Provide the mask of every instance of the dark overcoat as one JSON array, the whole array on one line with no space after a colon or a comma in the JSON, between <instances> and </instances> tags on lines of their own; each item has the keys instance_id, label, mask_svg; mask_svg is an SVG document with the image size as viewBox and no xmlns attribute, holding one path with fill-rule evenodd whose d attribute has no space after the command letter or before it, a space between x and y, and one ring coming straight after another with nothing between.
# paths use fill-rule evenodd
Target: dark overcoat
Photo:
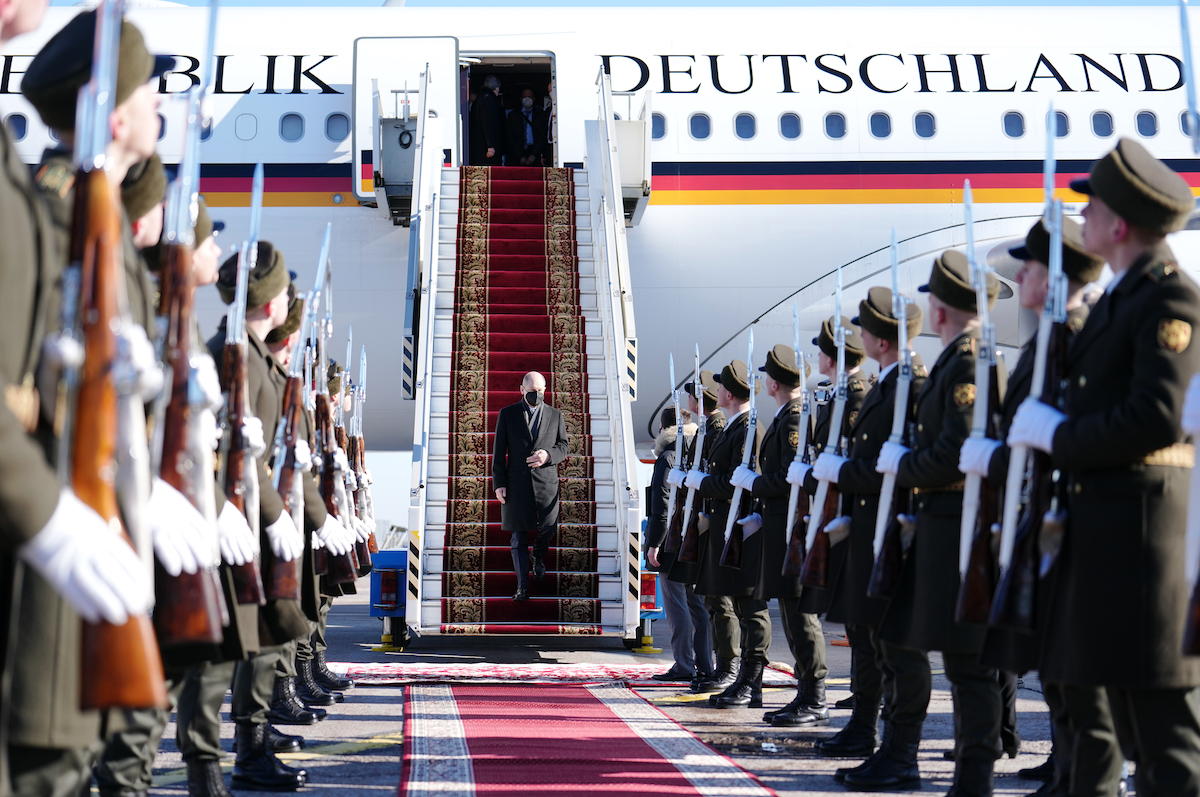
<instances>
[{"instance_id":1,"label":"dark overcoat","mask_svg":"<svg viewBox=\"0 0 1200 797\"><path fill-rule=\"evenodd\" d=\"M726 422L724 414L720 410L716 410L706 416L705 435L699 461L706 464L716 441L724 427ZM676 582L695 585L699 576L699 560L691 562L683 562L675 558L668 570L668 579ZM685 462L691 467L695 467L695 449L698 438L698 431L697 436L690 439L685 446ZM703 510L703 500L696 496L693 501L693 515ZM686 501L687 489L681 491L681 500ZM687 522L685 517L685 532Z\"/></svg>"},{"instance_id":2,"label":"dark overcoat","mask_svg":"<svg viewBox=\"0 0 1200 797\"><path fill-rule=\"evenodd\" d=\"M569 444L563 413L557 409L545 404L541 407L536 439L531 436L526 418L525 403L521 401L500 410L496 425L492 471L494 489L507 488L506 500L501 509L502 529L506 531L531 531L558 523L559 511L559 486L557 466L568 456ZM532 470L524 461L538 449L547 451L550 459L542 466Z\"/></svg>"},{"instance_id":3,"label":"dark overcoat","mask_svg":"<svg viewBox=\"0 0 1200 797\"><path fill-rule=\"evenodd\" d=\"M708 530L700 535L699 572L695 590L697 594L719 596L751 596L759 573L759 558L762 543L760 534L753 535L744 541L741 568L736 568L720 565L720 558L725 546L725 529L735 488L729 481L733 471L741 464L749 418L749 411L739 415L726 425L714 441L708 461L707 476L696 493L702 499L708 518ZM762 427L757 425L753 437L753 450L756 455L762 436Z\"/></svg>"},{"instance_id":4,"label":"dark overcoat","mask_svg":"<svg viewBox=\"0 0 1200 797\"><path fill-rule=\"evenodd\" d=\"M798 577L786 577L782 575L782 566L787 552L786 523L791 485L786 482L787 471L793 460L801 437L802 401L797 397L781 407L764 434L759 451L759 469L761 476L754 481L753 495L756 500L756 510L762 516L763 526L756 536L762 537L759 576L752 597L763 600L774 598L799 598L803 592ZM804 534L802 519L797 519L793 533Z\"/></svg>"}]
</instances>

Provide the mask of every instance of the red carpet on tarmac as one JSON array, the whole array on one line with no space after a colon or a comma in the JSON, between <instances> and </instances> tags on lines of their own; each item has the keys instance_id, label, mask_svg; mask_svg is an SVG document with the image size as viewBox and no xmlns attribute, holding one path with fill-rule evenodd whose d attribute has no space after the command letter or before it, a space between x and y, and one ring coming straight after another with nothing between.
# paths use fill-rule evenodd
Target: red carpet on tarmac
<instances>
[{"instance_id":1,"label":"red carpet on tarmac","mask_svg":"<svg viewBox=\"0 0 1200 797\"><path fill-rule=\"evenodd\" d=\"M550 793L612 797L644 795L747 795L775 795L744 770L698 740L695 736L633 692L619 684L511 686L437 684L408 686L405 707L404 754L399 797L423 797L427 795L520 795Z\"/></svg>"}]
</instances>

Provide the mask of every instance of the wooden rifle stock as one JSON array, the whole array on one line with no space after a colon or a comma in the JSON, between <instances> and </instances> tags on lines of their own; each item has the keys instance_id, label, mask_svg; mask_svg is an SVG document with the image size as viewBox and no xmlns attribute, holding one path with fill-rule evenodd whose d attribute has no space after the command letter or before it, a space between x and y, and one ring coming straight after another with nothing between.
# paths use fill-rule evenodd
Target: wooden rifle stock
<instances>
[{"instance_id":1,"label":"wooden rifle stock","mask_svg":"<svg viewBox=\"0 0 1200 797\"><path fill-rule=\"evenodd\" d=\"M736 506L731 502L730 507L730 513L736 513L729 537L725 542L719 562L723 566L740 569L742 562L742 558L744 543L744 527L735 521L739 518L746 517L751 511L753 507L753 499L749 491L742 490L740 498ZM751 464L751 468L755 467Z\"/></svg>"},{"instance_id":2,"label":"wooden rifle stock","mask_svg":"<svg viewBox=\"0 0 1200 797\"><path fill-rule=\"evenodd\" d=\"M356 440L357 460L356 470L360 477L360 488L356 495L356 501L358 496L362 497L364 508L364 517L374 510L369 505L368 491L362 479L366 477L365 456L365 442L363 437L359 435L354 438ZM367 543L369 553L374 554L380 553L375 533L372 532Z\"/></svg>"},{"instance_id":3,"label":"wooden rifle stock","mask_svg":"<svg viewBox=\"0 0 1200 797\"><path fill-rule=\"evenodd\" d=\"M196 482L190 477L198 468L189 446L192 415L190 396L194 285L190 250L185 245L163 245L164 266L160 290L159 316L166 316L166 339L163 346L170 383L170 397L162 418L163 425L160 476L165 482L181 492L197 507L202 506ZM205 567L192 574L184 572L172 578L160 566L156 570L156 601L153 623L162 644L199 643L219 644L223 638L224 597L219 588L215 570Z\"/></svg>"},{"instance_id":4,"label":"wooden rifle stock","mask_svg":"<svg viewBox=\"0 0 1200 797\"><path fill-rule=\"evenodd\" d=\"M804 586L823 588L827 586L829 563L832 543L828 529L828 525L837 522L840 516L840 492L834 484L830 484L826 496L823 516L827 519L827 526L817 533L811 550L806 553L799 575L800 583ZM793 537L797 536L794 530Z\"/></svg>"},{"instance_id":5,"label":"wooden rifle stock","mask_svg":"<svg viewBox=\"0 0 1200 797\"><path fill-rule=\"evenodd\" d=\"M300 377L289 377L285 386L282 413L284 424L283 444L285 451L285 459L278 475L279 479L278 491L287 513L295 518L298 500L303 502L303 495L297 488L297 479L303 479L305 474L298 474L295 467L295 447L298 437L301 414L303 410L302 385ZM300 569L302 558L286 562L274 555L269 546L262 548L262 573L266 595L269 600L301 600L302 579Z\"/></svg>"},{"instance_id":6,"label":"wooden rifle stock","mask_svg":"<svg viewBox=\"0 0 1200 797\"><path fill-rule=\"evenodd\" d=\"M868 597L879 598L891 598L894 594L900 579L907 550L905 536L916 530L908 528L909 523L908 518L912 518L914 498L912 489L896 486L893 504L893 512L884 535L881 550L874 563L867 591ZM908 427L907 442L913 439L913 424L909 421Z\"/></svg>"},{"instance_id":7,"label":"wooden rifle stock","mask_svg":"<svg viewBox=\"0 0 1200 797\"><path fill-rule=\"evenodd\" d=\"M984 624L988 622L998 574L998 563L993 541L996 537L1002 509L999 503L999 490L986 478L981 481L977 519L966 573L960 585L956 603L955 618L957 622ZM988 420L986 436L992 439L997 439L996 417L1000 404L997 367L993 365L990 369L988 404Z\"/></svg>"},{"instance_id":8,"label":"wooden rifle stock","mask_svg":"<svg viewBox=\"0 0 1200 797\"><path fill-rule=\"evenodd\" d=\"M1038 583L1041 566L1039 539L1045 516L1050 507L1055 488L1053 477L1054 468L1050 456L1038 450L1030 450L1029 499L1017 525L1013 546L1013 557L1009 567L1002 575L993 598L989 620L992 625L1023 631L1033 631L1036 625L1035 616ZM1051 406L1058 406L1063 393L1063 378L1066 372L1066 358L1070 335L1066 325L1055 323L1051 330L1046 362L1046 370L1042 400Z\"/></svg>"},{"instance_id":9,"label":"wooden rifle stock","mask_svg":"<svg viewBox=\"0 0 1200 797\"><path fill-rule=\"evenodd\" d=\"M118 314L119 280L123 279L121 230L115 193L102 169L77 173L70 250L72 261L80 264L81 327L85 357L78 379L74 433L71 443L71 486L78 498L97 512L121 536L112 544L133 546L119 515L117 495L110 475L115 469L117 429L117 394L110 374L117 356L117 341L114 329ZM104 622L82 624L81 708L165 708L168 704L161 659L149 617L137 614L119 626Z\"/></svg>"},{"instance_id":10,"label":"wooden rifle stock","mask_svg":"<svg viewBox=\"0 0 1200 797\"><path fill-rule=\"evenodd\" d=\"M787 577L798 577L801 573L805 556L805 535L802 521L809 512L809 497L803 486L791 485L796 491L795 513L784 522L791 524L792 531L780 575ZM811 440L813 435L812 420L809 416L801 436L802 441ZM801 462L811 464L807 445L802 453Z\"/></svg>"},{"instance_id":11,"label":"wooden rifle stock","mask_svg":"<svg viewBox=\"0 0 1200 797\"><path fill-rule=\"evenodd\" d=\"M223 487L226 498L243 516L247 515L246 497L247 489L247 447L242 428L246 413L247 393L246 351L244 347L227 339L223 352L221 382L228 395L226 432L229 436L224 462L225 476ZM258 561L253 559L241 565L230 565L235 597L239 605L263 605L267 600ZM250 511L258 511L258 507L252 507Z\"/></svg>"},{"instance_id":12,"label":"wooden rifle stock","mask_svg":"<svg viewBox=\"0 0 1200 797\"><path fill-rule=\"evenodd\" d=\"M344 424L335 426L335 437L340 448L345 452L351 471L355 471L356 453L352 439L348 436ZM372 568L370 553L367 542L355 541L354 551L357 562L358 577L369 574ZM359 489L352 490L346 489L346 495L350 505L345 510L360 520L364 519L358 500Z\"/></svg>"},{"instance_id":13,"label":"wooden rifle stock","mask_svg":"<svg viewBox=\"0 0 1200 797\"><path fill-rule=\"evenodd\" d=\"M322 470L320 480L320 492L330 515L340 519L342 509L337 505L335 480L337 476L335 461L336 443L329 396L319 392L315 397L316 409L315 413L319 447L322 459ZM342 555L327 554L328 575L335 584L354 582L358 576L358 562L353 549L349 553Z\"/></svg>"},{"instance_id":14,"label":"wooden rifle stock","mask_svg":"<svg viewBox=\"0 0 1200 797\"><path fill-rule=\"evenodd\" d=\"M671 518L669 518L667 536L663 546L663 550L668 553L678 553L681 549L682 545L682 541L684 506L684 501L677 499Z\"/></svg>"}]
</instances>

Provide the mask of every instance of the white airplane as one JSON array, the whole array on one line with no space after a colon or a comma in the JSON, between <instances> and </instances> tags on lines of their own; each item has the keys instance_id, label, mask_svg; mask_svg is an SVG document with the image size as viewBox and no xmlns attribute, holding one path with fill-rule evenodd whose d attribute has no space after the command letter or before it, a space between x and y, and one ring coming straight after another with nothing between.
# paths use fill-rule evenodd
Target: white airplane
<instances>
[{"instance_id":1,"label":"white airplane","mask_svg":"<svg viewBox=\"0 0 1200 797\"><path fill-rule=\"evenodd\" d=\"M202 192L234 242L246 231L252 167L267 163L263 237L277 243L302 282L312 277L322 228L332 220L338 352L348 324L371 349L372 373L365 434L375 449L411 449L412 403L403 400L401 322L405 306L409 231L380 212L372 176L372 110L386 117L410 117L425 63L442 118L447 163L462 164L466 85L497 74L510 106L525 85L542 95L551 79L557 126L556 164L585 165L584 120L597 118L596 75L608 66L620 116L630 120L649 111L648 192L627 235L641 374L633 428L645 439L667 397L666 353L689 363L696 342L709 369L742 356L751 324L765 345L791 341L791 303L798 301L807 339L832 309L833 272L845 266L844 314L852 316L867 287L888 282L887 242L894 226L901 242L902 289L914 295L937 251L964 243L961 191L965 178L974 186L977 251L1008 281L1017 267L1005 252L1041 212L1046 116L1052 100L1057 117L1058 193L1075 212L1083 199L1065 187L1123 135L1137 139L1200 187L1183 113L1186 105L1176 10L1162 7L880 8L697 8L443 9L385 8L229 8L220 10L212 130L202 146ZM171 165L182 149L182 93L199 74L207 9L141 2L129 11L153 50L178 56L177 70L163 78L161 155ZM18 91L31 56L79 9L55 7L37 32L12 42L0 58L0 110L31 165L53 140ZM999 341L1011 351L1031 329L1006 290L995 311ZM1186 264L1200 263L1200 247L1184 232L1174 241ZM198 309L207 332L223 312L211 296ZM926 336L916 344L930 362L939 344Z\"/></svg>"}]
</instances>

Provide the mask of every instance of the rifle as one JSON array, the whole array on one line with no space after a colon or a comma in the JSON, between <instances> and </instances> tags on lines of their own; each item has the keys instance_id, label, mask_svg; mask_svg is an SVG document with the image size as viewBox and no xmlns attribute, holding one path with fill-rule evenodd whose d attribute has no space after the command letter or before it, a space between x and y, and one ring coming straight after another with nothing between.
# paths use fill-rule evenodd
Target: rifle
<instances>
[{"instance_id":1,"label":"rifle","mask_svg":"<svg viewBox=\"0 0 1200 797\"><path fill-rule=\"evenodd\" d=\"M753 498L741 487L736 487L731 501L724 534L725 542L719 562L722 566L741 568L744 539L744 527L736 522L738 518L748 515L753 505ZM753 328L749 335L747 366L750 395L750 407L741 460L742 466L754 468L756 435L757 431L757 405L755 399L755 390L757 373L754 369L753 351L754 343Z\"/></svg>"},{"instance_id":2,"label":"rifle","mask_svg":"<svg viewBox=\"0 0 1200 797\"><path fill-rule=\"evenodd\" d=\"M797 518L808 514L808 495L799 485L790 485L785 533L786 541L786 552L781 574L788 577L796 577L800 575L805 554L802 536L793 533ZM808 390L803 354L801 349L798 307L794 301L793 306L793 338L795 358L800 375L801 387L801 429L793 463L809 463L809 442L812 435L811 422L811 396Z\"/></svg>"},{"instance_id":3,"label":"rifle","mask_svg":"<svg viewBox=\"0 0 1200 797\"><path fill-rule=\"evenodd\" d=\"M76 156L77 169L67 275L62 308L64 333L82 343L85 357L80 368L64 368L64 386L68 390L58 475L79 497L121 534L116 544L133 545L120 516L117 493L108 474L115 470L118 427L117 396L111 373L118 353L116 333L123 273L121 219L116 192L104 169L123 9L122 0L102 0L98 8L91 79L79 92ZM106 622L83 623L81 705L82 709L167 707L167 698L160 655L148 616L134 614L120 627Z\"/></svg>"},{"instance_id":4,"label":"rifle","mask_svg":"<svg viewBox=\"0 0 1200 797\"><path fill-rule=\"evenodd\" d=\"M215 523L213 450L202 429L211 423L210 408L196 405L202 393L197 387L192 358L205 356L194 337L193 305L195 284L192 269L195 218L198 207L200 129L203 123L203 97L211 83L217 9L211 9L203 79L188 92L188 124L179 174L168 195L164 219L163 264L157 320L160 358L168 378L156 408L155 442L156 468L161 479L184 494L199 511ZM153 622L161 644L200 642L218 644L223 640L222 628L229 623L228 609L215 565L219 555L214 549L213 564L193 573L172 577L156 567L156 603Z\"/></svg>"},{"instance_id":5,"label":"rifle","mask_svg":"<svg viewBox=\"0 0 1200 797\"><path fill-rule=\"evenodd\" d=\"M684 469L684 462L683 425L681 415L681 409L678 390L676 385L673 352L669 356L669 373L676 424L676 445L675 468ZM677 509L680 508L677 500L678 488L671 484L669 491L667 512L668 524L667 538L664 543L664 551L678 551L678 544L672 547L672 543L675 539L671 532L675 528Z\"/></svg>"},{"instance_id":6,"label":"rifle","mask_svg":"<svg viewBox=\"0 0 1200 797\"><path fill-rule=\"evenodd\" d=\"M678 529L682 536L677 560L686 563L698 561L699 545L699 510L693 512L695 501L696 488L688 488L682 513L682 521ZM695 348L694 363L695 380L693 384L694 397L697 401L698 415L698 431L693 443L692 465L697 469L702 470L706 467L704 452L707 422L707 415L704 404L703 387L701 383L699 350L697 344Z\"/></svg>"},{"instance_id":7,"label":"rifle","mask_svg":"<svg viewBox=\"0 0 1200 797\"><path fill-rule=\"evenodd\" d=\"M221 464L220 481L228 501L245 516L255 537L259 535L259 489L257 464L242 432L243 422L248 414L246 305L249 275L257 263L264 176L263 164L258 163L254 172L249 237L240 250L234 302L228 317L227 334L222 356L221 384L225 392L225 406L219 460ZM262 605L267 601L258 561L252 560L242 565L230 565L233 587L237 602L243 605Z\"/></svg>"},{"instance_id":8,"label":"rifle","mask_svg":"<svg viewBox=\"0 0 1200 797\"><path fill-rule=\"evenodd\" d=\"M360 360L359 379L354 391L354 410L352 418L353 424L351 442L355 452L350 462L356 473L358 488L355 492L354 498L359 517L365 520L369 517L374 520L373 502L367 481L365 462L365 443L362 430L362 407L365 402L365 393L367 364L365 346L360 349ZM377 554L379 550L375 534L371 532L366 547L368 554Z\"/></svg>"},{"instance_id":9,"label":"rifle","mask_svg":"<svg viewBox=\"0 0 1200 797\"><path fill-rule=\"evenodd\" d=\"M825 519L839 518L840 492L830 481L820 480L812 506L805 540L806 558L801 574L801 584L808 586L823 586L827 583L829 552L832 544L827 532L822 527ZM836 278L834 320L834 335L837 351L836 389L826 449L841 454L843 453L842 428L848 394L848 379L845 362L845 329L842 325L841 307L842 301L842 272L839 264ZM834 529L844 538L843 532L848 533L848 526L840 521Z\"/></svg>"},{"instance_id":10,"label":"rifle","mask_svg":"<svg viewBox=\"0 0 1200 797\"><path fill-rule=\"evenodd\" d=\"M327 338L332 335L332 275L329 268L328 248L323 246L311 308L307 308L314 320L318 319L318 310L323 304L325 317L312 325L315 361L312 373L314 379L315 419L317 450L321 456L320 491L328 513L344 523L343 512L348 510L343 486L337 483L335 457L337 444L327 378L328 364L326 349ZM349 583L357 580L359 564L353 550L343 555L326 555L329 578L336 584ZM331 229L330 222L327 226L327 240Z\"/></svg>"},{"instance_id":11,"label":"rifle","mask_svg":"<svg viewBox=\"0 0 1200 797\"><path fill-rule=\"evenodd\" d=\"M345 418L345 403L347 399L353 400L355 393L349 370L352 360L352 350L353 334L351 326L347 346L345 368L341 371L342 375L337 407L335 433L338 443L344 452L350 469L344 476L343 486L348 507L348 513L361 521L365 519L358 497L360 491L356 471L357 450L355 440L347 429ZM368 574L372 568L371 554L368 543L355 541L355 554L358 560L358 573L360 577Z\"/></svg>"},{"instance_id":12,"label":"rifle","mask_svg":"<svg viewBox=\"0 0 1200 797\"><path fill-rule=\"evenodd\" d=\"M960 533L960 587L957 598L955 616L957 622L986 623L996 585L996 564L991 543L999 515L998 494L995 486L975 473L966 475ZM973 204L970 183L968 179L964 185L964 208L968 258L972 283L975 290L982 331L975 364L976 395L970 438L997 437L995 413L999 406L999 394L994 325L991 320L987 300L987 266L976 260L973 227Z\"/></svg>"},{"instance_id":13,"label":"rifle","mask_svg":"<svg viewBox=\"0 0 1200 797\"><path fill-rule=\"evenodd\" d=\"M902 571L904 555L915 532L915 520L912 514L912 490L896 487L896 474L888 473L883 477L873 543L874 563L868 587L868 596L888 599L893 595ZM898 320L898 346L900 354L897 383L889 442L902 443L912 439L910 399L913 376L913 362L908 340L907 323L907 299L899 293L899 262L896 235L894 227L891 233L892 314Z\"/></svg>"}]
</instances>

